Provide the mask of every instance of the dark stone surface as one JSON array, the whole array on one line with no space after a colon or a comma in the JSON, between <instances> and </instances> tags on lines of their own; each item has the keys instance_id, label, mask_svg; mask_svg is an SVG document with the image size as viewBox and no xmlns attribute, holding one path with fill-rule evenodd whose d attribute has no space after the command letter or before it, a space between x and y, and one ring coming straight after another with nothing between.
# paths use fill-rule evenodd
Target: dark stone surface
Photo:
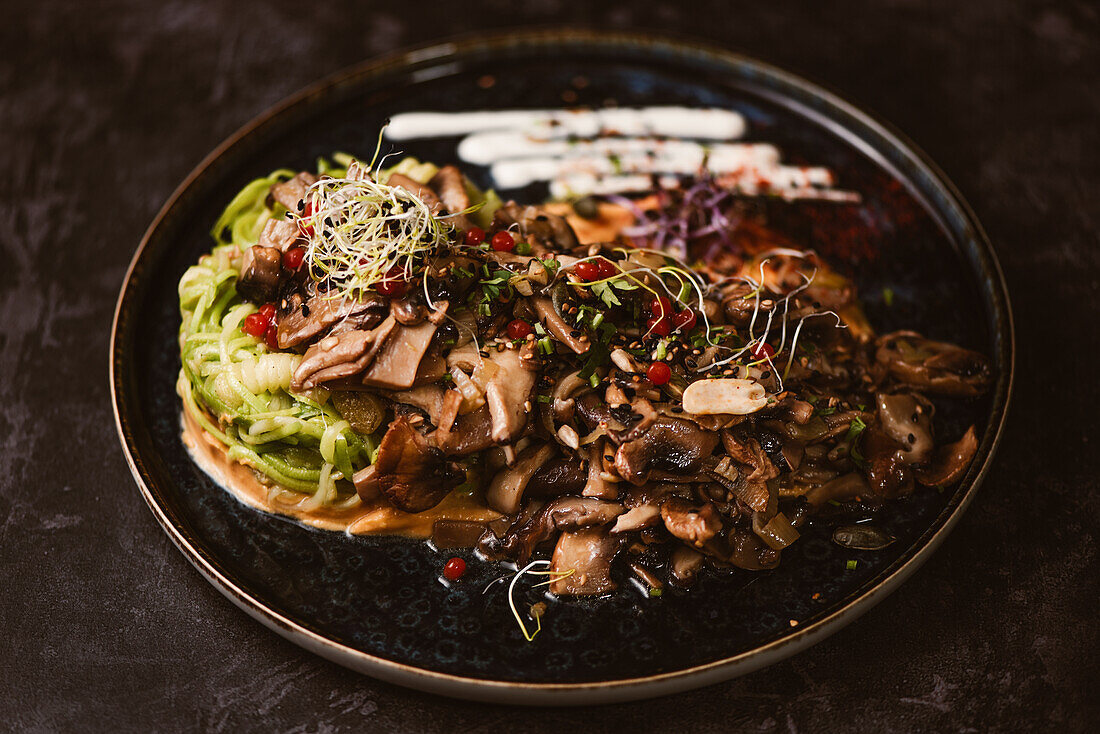
<instances>
[{"instance_id":1,"label":"dark stone surface","mask_svg":"<svg viewBox=\"0 0 1100 734\"><path fill-rule=\"evenodd\" d=\"M1097 725L1097 457L1095 369L1100 263L1100 15L1091 4L908 2L828 4L602 3L596 12L553 1L498 2L404 6L287 3L248 7L226 2L7 3L0 28L0 149L6 174L0 178L0 446L0 619L10 632L0 642L0 722L16 730L508 731L649 729L673 731L1086 730ZM266 106L320 76L371 55L461 31L566 20L600 27L656 29L691 34L802 72L894 122L940 163L974 206L1001 255L1015 304L1020 351L1015 402L998 459L977 500L942 549L904 587L849 628L793 659L736 681L670 699L589 710L528 711L455 702L376 683L305 653L248 619L198 576L160 531L133 485L116 440L109 407L106 352L115 294L140 235L176 183L219 141Z\"/></svg>"}]
</instances>

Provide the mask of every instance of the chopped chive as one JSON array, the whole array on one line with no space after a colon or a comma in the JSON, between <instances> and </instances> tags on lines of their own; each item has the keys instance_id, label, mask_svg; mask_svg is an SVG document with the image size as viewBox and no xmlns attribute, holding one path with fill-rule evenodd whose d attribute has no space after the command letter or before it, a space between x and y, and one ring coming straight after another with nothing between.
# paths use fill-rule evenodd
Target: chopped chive
<instances>
[{"instance_id":1,"label":"chopped chive","mask_svg":"<svg viewBox=\"0 0 1100 734\"><path fill-rule=\"evenodd\" d=\"M667 341L663 339L657 344L656 351L656 356L655 354L657 360L664 360L667 354Z\"/></svg>"},{"instance_id":2,"label":"chopped chive","mask_svg":"<svg viewBox=\"0 0 1100 734\"><path fill-rule=\"evenodd\" d=\"M549 355L553 353L554 349L549 336L545 336L538 340L538 344L540 349L544 354Z\"/></svg>"},{"instance_id":3,"label":"chopped chive","mask_svg":"<svg viewBox=\"0 0 1100 734\"><path fill-rule=\"evenodd\" d=\"M663 592L662 588L652 587L649 590L649 597L661 597Z\"/></svg>"},{"instance_id":4,"label":"chopped chive","mask_svg":"<svg viewBox=\"0 0 1100 734\"><path fill-rule=\"evenodd\" d=\"M537 397L538 402L542 403L547 404L551 402L551 396L539 394Z\"/></svg>"},{"instance_id":5,"label":"chopped chive","mask_svg":"<svg viewBox=\"0 0 1100 734\"><path fill-rule=\"evenodd\" d=\"M883 288L882 294L884 302L888 307L893 305L894 299L894 293L892 289L888 288Z\"/></svg>"},{"instance_id":6,"label":"chopped chive","mask_svg":"<svg viewBox=\"0 0 1100 734\"><path fill-rule=\"evenodd\" d=\"M850 571L856 569L859 561L853 560L848 560L846 564L846 569Z\"/></svg>"},{"instance_id":7,"label":"chopped chive","mask_svg":"<svg viewBox=\"0 0 1100 734\"><path fill-rule=\"evenodd\" d=\"M598 328L602 324L604 317L603 313L598 313L591 319L591 324L593 328Z\"/></svg>"},{"instance_id":8,"label":"chopped chive","mask_svg":"<svg viewBox=\"0 0 1100 734\"><path fill-rule=\"evenodd\" d=\"M600 381L598 376L596 374L592 374L589 379L590 385L594 388L598 387Z\"/></svg>"}]
</instances>

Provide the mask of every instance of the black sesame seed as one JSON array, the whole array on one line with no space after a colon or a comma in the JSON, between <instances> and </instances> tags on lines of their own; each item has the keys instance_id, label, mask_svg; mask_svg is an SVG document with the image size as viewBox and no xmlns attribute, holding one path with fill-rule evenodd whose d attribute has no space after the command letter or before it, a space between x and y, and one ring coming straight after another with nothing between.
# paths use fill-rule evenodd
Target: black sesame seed
<instances>
[{"instance_id":1,"label":"black sesame seed","mask_svg":"<svg viewBox=\"0 0 1100 734\"><path fill-rule=\"evenodd\" d=\"M310 313L310 309L307 304L303 303L301 309L302 315L305 317L309 317Z\"/></svg>"}]
</instances>

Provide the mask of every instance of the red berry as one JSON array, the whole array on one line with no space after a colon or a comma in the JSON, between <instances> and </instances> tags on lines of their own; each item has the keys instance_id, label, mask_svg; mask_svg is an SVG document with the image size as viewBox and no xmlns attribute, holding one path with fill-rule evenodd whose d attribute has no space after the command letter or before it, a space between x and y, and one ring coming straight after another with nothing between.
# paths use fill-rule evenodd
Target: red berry
<instances>
[{"instance_id":1,"label":"red berry","mask_svg":"<svg viewBox=\"0 0 1100 734\"><path fill-rule=\"evenodd\" d=\"M294 246L285 251L282 258L283 267L289 270L294 271L300 267L304 259L306 251L304 247Z\"/></svg>"},{"instance_id":2,"label":"red berry","mask_svg":"<svg viewBox=\"0 0 1100 734\"><path fill-rule=\"evenodd\" d=\"M299 221L299 230L307 238L312 237L314 230L312 218L314 208L312 201L308 201L304 204Z\"/></svg>"},{"instance_id":3,"label":"red berry","mask_svg":"<svg viewBox=\"0 0 1100 734\"><path fill-rule=\"evenodd\" d=\"M492 249L496 251L509 252L515 249L515 240L509 232L503 231L493 235L491 242Z\"/></svg>"},{"instance_id":4,"label":"red berry","mask_svg":"<svg viewBox=\"0 0 1100 734\"><path fill-rule=\"evenodd\" d=\"M660 318L653 316L648 319L646 323L648 334L663 337L668 336L671 330L671 325L669 319L665 318Z\"/></svg>"},{"instance_id":5,"label":"red berry","mask_svg":"<svg viewBox=\"0 0 1100 734\"><path fill-rule=\"evenodd\" d=\"M405 271L395 266L388 271L381 281L375 284L375 289L382 295L392 299L401 297L408 291L408 283L405 277Z\"/></svg>"},{"instance_id":6,"label":"red berry","mask_svg":"<svg viewBox=\"0 0 1100 734\"><path fill-rule=\"evenodd\" d=\"M578 262L574 267L574 272L582 281L589 282L595 281L600 279L600 269L597 263L590 261Z\"/></svg>"},{"instance_id":7,"label":"red berry","mask_svg":"<svg viewBox=\"0 0 1100 734\"><path fill-rule=\"evenodd\" d=\"M473 227L464 234L464 241L467 246L474 247L482 243L485 238L485 231L478 227Z\"/></svg>"},{"instance_id":8,"label":"red berry","mask_svg":"<svg viewBox=\"0 0 1100 734\"><path fill-rule=\"evenodd\" d=\"M697 316L694 310L687 308L672 315L672 323L675 328L685 331L689 331L695 327L697 320Z\"/></svg>"},{"instance_id":9,"label":"red berry","mask_svg":"<svg viewBox=\"0 0 1100 734\"><path fill-rule=\"evenodd\" d=\"M649 309L651 314L656 317L664 317L672 315L671 304L669 299L664 296L657 296L650 302Z\"/></svg>"},{"instance_id":10,"label":"red berry","mask_svg":"<svg viewBox=\"0 0 1100 734\"><path fill-rule=\"evenodd\" d=\"M443 575L447 580L456 581L463 576L466 570L466 562L462 559L457 557L453 557L446 562L443 571Z\"/></svg>"},{"instance_id":11,"label":"red berry","mask_svg":"<svg viewBox=\"0 0 1100 734\"><path fill-rule=\"evenodd\" d=\"M751 352L754 358L761 359L771 358L775 353L774 348L769 344L765 342L761 342L754 347Z\"/></svg>"},{"instance_id":12,"label":"red berry","mask_svg":"<svg viewBox=\"0 0 1100 734\"><path fill-rule=\"evenodd\" d=\"M599 275L599 279L605 279L613 277L620 273L618 266L606 259L601 257L597 261Z\"/></svg>"},{"instance_id":13,"label":"red berry","mask_svg":"<svg viewBox=\"0 0 1100 734\"><path fill-rule=\"evenodd\" d=\"M507 324L507 332L510 338L514 340L522 339L533 332L533 327L528 322L521 319L516 319Z\"/></svg>"},{"instance_id":14,"label":"red berry","mask_svg":"<svg viewBox=\"0 0 1100 734\"><path fill-rule=\"evenodd\" d=\"M277 327L273 324L268 327L264 333L264 340L268 347L273 351L278 349L278 332Z\"/></svg>"},{"instance_id":15,"label":"red berry","mask_svg":"<svg viewBox=\"0 0 1100 734\"><path fill-rule=\"evenodd\" d=\"M252 313L245 317L241 328L243 332L256 338L261 338L268 327L268 321L259 313Z\"/></svg>"},{"instance_id":16,"label":"red berry","mask_svg":"<svg viewBox=\"0 0 1100 734\"><path fill-rule=\"evenodd\" d=\"M666 384L671 380L671 369L665 362L652 362L647 369L646 375L650 382L658 386Z\"/></svg>"},{"instance_id":17,"label":"red berry","mask_svg":"<svg viewBox=\"0 0 1100 734\"><path fill-rule=\"evenodd\" d=\"M276 314L276 309L273 303L268 303L263 305L259 308L258 312L264 319L268 325L271 325L274 321Z\"/></svg>"}]
</instances>

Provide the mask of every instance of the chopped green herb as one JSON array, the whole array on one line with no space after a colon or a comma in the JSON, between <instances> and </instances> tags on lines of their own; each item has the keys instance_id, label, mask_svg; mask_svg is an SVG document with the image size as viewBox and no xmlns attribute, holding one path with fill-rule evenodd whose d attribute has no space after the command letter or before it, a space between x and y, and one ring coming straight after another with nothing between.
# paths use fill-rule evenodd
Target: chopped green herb
<instances>
[{"instance_id":1,"label":"chopped green herb","mask_svg":"<svg viewBox=\"0 0 1100 734\"><path fill-rule=\"evenodd\" d=\"M639 288L638 284L621 276L617 276L608 281L613 287L623 291L631 291Z\"/></svg>"},{"instance_id":2,"label":"chopped green herb","mask_svg":"<svg viewBox=\"0 0 1100 734\"><path fill-rule=\"evenodd\" d=\"M846 569L850 571L856 569L858 565L858 561L854 560L848 560L846 564Z\"/></svg>"},{"instance_id":3,"label":"chopped green herb","mask_svg":"<svg viewBox=\"0 0 1100 734\"><path fill-rule=\"evenodd\" d=\"M650 587L649 592L649 597L661 597L663 592L661 588L654 587Z\"/></svg>"},{"instance_id":4,"label":"chopped green herb","mask_svg":"<svg viewBox=\"0 0 1100 734\"><path fill-rule=\"evenodd\" d=\"M827 501L830 505L838 507L842 505L841 504L840 502L834 499L828 499Z\"/></svg>"},{"instance_id":5,"label":"chopped green herb","mask_svg":"<svg viewBox=\"0 0 1100 734\"><path fill-rule=\"evenodd\" d=\"M525 241L521 241L516 244L515 249L515 253L519 255L527 255L531 254L532 250L531 245Z\"/></svg>"},{"instance_id":6,"label":"chopped green herb","mask_svg":"<svg viewBox=\"0 0 1100 734\"><path fill-rule=\"evenodd\" d=\"M664 360L667 354L667 341L663 339L656 346L655 355L657 360Z\"/></svg>"},{"instance_id":7,"label":"chopped green herb","mask_svg":"<svg viewBox=\"0 0 1100 734\"><path fill-rule=\"evenodd\" d=\"M598 282L591 285L591 292L602 300L601 301L609 307L621 306L622 305L616 296L612 287L607 283L600 283Z\"/></svg>"},{"instance_id":8,"label":"chopped green herb","mask_svg":"<svg viewBox=\"0 0 1100 734\"><path fill-rule=\"evenodd\" d=\"M594 388L598 387L600 381L598 376L594 372L589 379L589 384Z\"/></svg>"},{"instance_id":9,"label":"chopped green herb","mask_svg":"<svg viewBox=\"0 0 1100 734\"><path fill-rule=\"evenodd\" d=\"M604 317L603 313L597 313L592 318L590 323L593 328L599 328L603 321Z\"/></svg>"},{"instance_id":10,"label":"chopped green herb","mask_svg":"<svg viewBox=\"0 0 1100 734\"><path fill-rule=\"evenodd\" d=\"M540 349L544 354L549 355L554 352L554 348L549 336L545 336L538 340L538 345Z\"/></svg>"},{"instance_id":11,"label":"chopped green herb","mask_svg":"<svg viewBox=\"0 0 1100 734\"><path fill-rule=\"evenodd\" d=\"M538 402L541 403L547 404L551 402L551 396L547 395L539 394L537 397Z\"/></svg>"},{"instance_id":12,"label":"chopped green herb","mask_svg":"<svg viewBox=\"0 0 1100 734\"><path fill-rule=\"evenodd\" d=\"M888 307L893 305L894 299L894 293L892 289L888 288L884 288L882 292L883 300Z\"/></svg>"},{"instance_id":13,"label":"chopped green herb","mask_svg":"<svg viewBox=\"0 0 1100 734\"><path fill-rule=\"evenodd\" d=\"M865 467L867 462L860 451L858 445L858 439L867 427L860 417L856 416L851 422L847 433L844 440L849 447L849 455L855 464L861 468Z\"/></svg>"}]
</instances>

